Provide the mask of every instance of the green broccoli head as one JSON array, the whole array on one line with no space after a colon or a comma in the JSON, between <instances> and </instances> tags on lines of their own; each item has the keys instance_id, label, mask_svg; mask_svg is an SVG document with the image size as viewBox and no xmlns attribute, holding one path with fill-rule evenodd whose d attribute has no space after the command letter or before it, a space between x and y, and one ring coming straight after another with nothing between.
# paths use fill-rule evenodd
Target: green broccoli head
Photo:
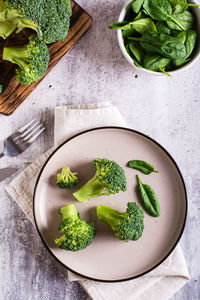
<instances>
[{"instance_id":1,"label":"green broccoli head","mask_svg":"<svg viewBox=\"0 0 200 300\"><path fill-rule=\"evenodd\" d=\"M0 37L4 38L5 39L9 36L16 30L16 33L19 33L22 29L26 28L30 28L34 30L39 34L38 27L39 26L30 19L28 19L19 12L21 11L16 10L14 5L9 5L9 1L0 0Z\"/></svg>"},{"instance_id":2,"label":"green broccoli head","mask_svg":"<svg viewBox=\"0 0 200 300\"><path fill-rule=\"evenodd\" d=\"M18 65L18 67L16 70L16 77L21 84L29 84L41 78L47 70L48 64L50 58L48 49L44 41L39 40L38 35L32 35L29 39L29 43L23 46L4 48L3 53L3 60L6 60Z\"/></svg>"},{"instance_id":3,"label":"green broccoli head","mask_svg":"<svg viewBox=\"0 0 200 300\"><path fill-rule=\"evenodd\" d=\"M72 173L69 167L63 167L61 173L60 173L57 174L57 184L60 188L65 189L69 189L77 185L78 181L77 173Z\"/></svg>"},{"instance_id":4,"label":"green broccoli head","mask_svg":"<svg viewBox=\"0 0 200 300\"><path fill-rule=\"evenodd\" d=\"M115 233L116 237L117 237L122 240L128 241L131 240L135 240L139 239L142 235L144 227L144 213L140 206L137 204L133 202L129 202L127 205L127 211L122 213L107 206L103 205L98 206L97 209L97 216L100 221L110 226Z\"/></svg>"},{"instance_id":5,"label":"green broccoli head","mask_svg":"<svg viewBox=\"0 0 200 300\"><path fill-rule=\"evenodd\" d=\"M95 228L93 223L88 224L85 220L81 219L78 212L73 204L62 207L59 212L63 217L63 219L60 223L58 230L63 234L60 238L55 239L55 241L56 245L60 247L62 249L72 251L77 251L81 250L85 248L91 244L95 236Z\"/></svg>"},{"instance_id":6,"label":"green broccoli head","mask_svg":"<svg viewBox=\"0 0 200 300\"><path fill-rule=\"evenodd\" d=\"M124 170L115 162L104 158L102 159L98 158L93 161L93 163L96 168L96 172L93 178L89 180L86 184L73 194L76 199L81 202L85 202L86 201L90 198L99 197L97 196L115 194L119 192L120 191L126 191L127 187L127 184L125 175Z\"/></svg>"},{"instance_id":7,"label":"green broccoli head","mask_svg":"<svg viewBox=\"0 0 200 300\"><path fill-rule=\"evenodd\" d=\"M0 37L7 38L15 29L18 34L23 28L30 28L36 31L39 37L47 43L51 43L57 41L61 41L65 39L69 28L70 18L72 12L70 2L70 0L56 0L58 1L50 0L49 1L43 0L38 1L32 0L0 0Z\"/></svg>"},{"instance_id":8,"label":"green broccoli head","mask_svg":"<svg viewBox=\"0 0 200 300\"><path fill-rule=\"evenodd\" d=\"M3 91L3 86L4 85L0 84L0 95Z\"/></svg>"}]
</instances>

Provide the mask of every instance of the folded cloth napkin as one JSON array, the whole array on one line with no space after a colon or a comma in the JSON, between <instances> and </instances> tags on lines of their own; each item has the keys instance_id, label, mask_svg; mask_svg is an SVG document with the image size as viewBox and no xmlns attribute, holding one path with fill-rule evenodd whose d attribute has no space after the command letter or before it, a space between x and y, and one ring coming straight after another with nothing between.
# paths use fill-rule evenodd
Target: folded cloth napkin
<instances>
[{"instance_id":1,"label":"folded cloth napkin","mask_svg":"<svg viewBox=\"0 0 200 300\"><path fill-rule=\"evenodd\" d=\"M167 260L154 270L143 277L125 282L119 283L104 283L87 280L70 272L68 274L69 280L79 280L79 282L89 295L95 300L146 300L156 299L163 300L168 299L186 283L189 279L189 274L182 251L179 244ZM73 106L57 107L55 110L55 121L54 142L55 146L59 144L64 140L81 131L95 127L106 126L127 126L118 109L107 102L101 102L101 103ZM41 156L12 181L6 188L7 191L16 202L34 225L32 207L32 198L34 185L38 174L44 162L53 150L53 148Z\"/></svg>"}]
</instances>

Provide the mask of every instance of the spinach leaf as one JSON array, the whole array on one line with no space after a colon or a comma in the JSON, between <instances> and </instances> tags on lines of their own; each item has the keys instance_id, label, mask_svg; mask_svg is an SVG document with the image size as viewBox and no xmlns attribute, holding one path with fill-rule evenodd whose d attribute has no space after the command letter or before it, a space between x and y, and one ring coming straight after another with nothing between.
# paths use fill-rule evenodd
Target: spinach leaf
<instances>
[{"instance_id":1,"label":"spinach leaf","mask_svg":"<svg viewBox=\"0 0 200 300\"><path fill-rule=\"evenodd\" d=\"M145 184L143 184L139 176L140 175L137 175L138 181L138 192L141 199L143 205L147 212L152 216L156 217L160 216L160 205L157 197L154 191L149 185Z\"/></svg>"},{"instance_id":2,"label":"spinach leaf","mask_svg":"<svg viewBox=\"0 0 200 300\"><path fill-rule=\"evenodd\" d=\"M170 3L173 8L173 12L181 12L185 10L190 7L199 7L199 5L198 4L188 3L187 4L187 0L169 0Z\"/></svg>"},{"instance_id":3,"label":"spinach leaf","mask_svg":"<svg viewBox=\"0 0 200 300\"><path fill-rule=\"evenodd\" d=\"M130 51L131 51L133 55L140 64L142 63L144 56L144 54L139 46L139 44L137 47L136 43L130 43L129 45Z\"/></svg>"},{"instance_id":4,"label":"spinach leaf","mask_svg":"<svg viewBox=\"0 0 200 300\"><path fill-rule=\"evenodd\" d=\"M132 8L135 13L139 13L140 10L144 2L144 0L136 0L132 2Z\"/></svg>"},{"instance_id":5,"label":"spinach leaf","mask_svg":"<svg viewBox=\"0 0 200 300\"><path fill-rule=\"evenodd\" d=\"M146 16L147 18L147 16L142 9L134 19L134 21L141 20L139 19L144 19Z\"/></svg>"},{"instance_id":6,"label":"spinach leaf","mask_svg":"<svg viewBox=\"0 0 200 300\"><path fill-rule=\"evenodd\" d=\"M146 11L150 17L151 16L154 19L160 21L165 21L170 20L172 21L179 26L180 29L185 30L181 23L179 22L178 18L174 18L172 15L172 7L169 1L167 0L145 0L143 6Z\"/></svg>"},{"instance_id":7,"label":"spinach leaf","mask_svg":"<svg viewBox=\"0 0 200 300\"><path fill-rule=\"evenodd\" d=\"M145 174L149 174L153 172L159 173L158 172L158 171L154 169L154 167L150 164L145 161L139 160L132 160L128 162L128 166L131 168L139 170Z\"/></svg>"},{"instance_id":8,"label":"spinach leaf","mask_svg":"<svg viewBox=\"0 0 200 300\"><path fill-rule=\"evenodd\" d=\"M164 22L161 21L157 22L156 27L158 33L162 33L170 35L171 31L169 27L164 23Z\"/></svg>"},{"instance_id":9,"label":"spinach leaf","mask_svg":"<svg viewBox=\"0 0 200 300\"><path fill-rule=\"evenodd\" d=\"M169 36L161 33L160 35L161 47L161 53L165 56L171 59L184 58L186 53L185 47L183 43L176 37Z\"/></svg>"},{"instance_id":10,"label":"spinach leaf","mask_svg":"<svg viewBox=\"0 0 200 300\"><path fill-rule=\"evenodd\" d=\"M158 54L147 54L144 59L144 68L154 71L160 71L164 73L169 76L170 76L165 70L166 66L170 63L170 59L168 58L163 57ZM153 172L157 172L154 170L153 168Z\"/></svg>"},{"instance_id":11,"label":"spinach leaf","mask_svg":"<svg viewBox=\"0 0 200 300\"><path fill-rule=\"evenodd\" d=\"M132 22L130 23L134 29L138 32L142 34L148 31L156 31L156 27L153 21L149 18L143 18L145 19L140 19Z\"/></svg>"},{"instance_id":12,"label":"spinach leaf","mask_svg":"<svg viewBox=\"0 0 200 300\"><path fill-rule=\"evenodd\" d=\"M140 68L144 68L143 67L137 60L137 58L140 59L140 55L141 55L143 54L139 54L139 50L135 48L134 50L133 44L131 48L133 50L130 50L130 42L129 44L125 44L127 45L125 46L126 50L129 55L133 60L136 67Z\"/></svg>"},{"instance_id":13,"label":"spinach leaf","mask_svg":"<svg viewBox=\"0 0 200 300\"><path fill-rule=\"evenodd\" d=\"M173 20L172 19L168 19L166 20L167 24L171 29L180 30L188 30L192 28L194 20L193 16L190 12L186 11L184 11L184 12L176 14L172 14ZM174 21L175 19L179 24L178 26ZM180 26L181 23L181 28Z\"/></svg>"},{"instance_id":14,"label":"spinach leaf","mask_svg":"<svg viewBox=\"0 0 200 300\"><path fill-rule=\"evenodd\" d=\"M108 27L111 29L117 29L126 30L132 27L131 26L127 21L123 21L121 22L115 22L109 25Z\"/></svg>"},{"instance_id":15,"label":"spinach leaf","mask_svg":"<svg viewBox=\"0 0 200 300\"><path fill-rule=\"evenodd\" d=\"M134 34L134 30L132 27L128 29L122 31L122 36L124 39L128 37L128 36L132 36Z\"/></svg>"},{"instance_id":16,"label":"spinach leaf","mask_svg":"<svg viewBox=\"0 0 200 300\"><path fill-rule=\"evenodd\" d=\"M164 21L168 19L169 15L173 14L172 13L172 8L170 4L167 0L145 0L143 6L145 10L148 14L150 16L154 19L160 21Z\"/></svg>"},{"instance_id":17,"label":"spinach leaf","mask_svg":"<svg viewBox=\"0 0 200 300\"><path fill-rule=\"evenodd\" d=\"M168 58L171 59L184 58L186 52L184 44L176 37L174 37L161 33L162 34L150 32L152 33L144 33L142 37L141 38L133 37L128 37L129 40L139 41L141 46L141 47L145 49L148 54L148 52L153 53L157 53L163 55Z\"/></svg>"},{"instance_id":18,"label":"spinach leaf","mask_svg":"<svg viewBox=\"0 0 200 300\"><path fill-rule=\"evenodd\" d=\"M197 35L195 31L194 30L190 30L188 31L184 31L180 33L178 37L181 39L185 46L186 52L186 53L185 57L181 59L179 58L175 59L173 62L176 66L180 66L187 62L189 57L194 49L196 41Z\"/></svg>"}]
</instances>

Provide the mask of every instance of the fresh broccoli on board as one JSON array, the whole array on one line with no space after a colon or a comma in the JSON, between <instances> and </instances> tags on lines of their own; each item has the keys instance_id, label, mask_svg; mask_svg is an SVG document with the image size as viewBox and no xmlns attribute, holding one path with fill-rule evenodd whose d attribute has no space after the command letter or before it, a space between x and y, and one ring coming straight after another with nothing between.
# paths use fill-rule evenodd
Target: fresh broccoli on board
<instances>
[{"instance_id":1,"label":"fresh broccoli on board","mask_svg":"<svg viewBox=\"0 0 200 300\"><path fill-rule=\"evenodd\" d=\"M98 158L94 160L93 161L93 165L94 164L96 168L96 172L93 178L91 179L77 191L73 194L76 199L81 202L84 202L91 198L97 197L99 196L106 195L115 194L121 191L126 191L127 187L127 184L125 175L124 170L115 162L104 158L102 159Z\"/></svg>"},{"instance_id":2,"label":"fresh broccoli on board","mask_svg":"<svg viewBox=\"0 0 200 300\"><path fill-rule=\"evenodd\" d=\"M9 36L16 30L16 33L18 33L24 28L30 28L38 32L38 25L31 20L24 16L16 9L16 5L11 4L14 1L8 1L0 0L0 37L4 38L5 39Z\"/></svg>"},{"instance_id":3,"label":"fresh broccoli on board","mask_svg":"<svg viewBox=\"0 0 200 300\"><path fill-rule=\"evenodd\" d=\"M93 223L88 224L85 220L81 219L78 212L73 204L62 207L58 212L62 215L63 219L60 223L58 230L63 234L60 238L55 239L55 242L58 247L65 250L74 251L78 251L83 249L90 245L93 240L95 236L95 228Z\"/></svg>"},{"instance_id":4,"label":"fresh broccoli on board","mask_svg":"<svg viewBox=\"0 0 200 300\"><path fill-rule=\"evenodd\" d=\"M72 13L71 7L70 0L36 0L0 0L0 37L6 38L16 30L17 34L24 28L30 28L36 31L39 37L47 43L51 43L57 41L61 41L65 39L67 35L69 28L70 21L70 17Z\"/></svg>"},{"instance_id":5,"label":"fresh broccoli on board","mask_svg":"<svg viewBox=\"0 0 200 300\"><path fill-rule=\"evenodd\" d=\"M16 70L16 77L18 81L22 84L30 84L35 81L41 78L47 70L48 64L50 58L49 53L47 46L44 41L39 40L38 35L32 35L29 39L29 43L23 46L4 48L3 53L3 60L6 60L18 65L18 67Z\"/></svg>"},{"instance_id":6,"label":"fresh broccoli on board","mask_svg":"<svg viewBox=\"0 0 200 300\"><path fill-rule=\"evenodd\" d=\"M99 205L97 208L97 216L100 221L110 226L115 233L116 237L120 238L119 239L127 241L132 240L138 240L142 235L144 227L144 213L140 206L134 202L129 202L127 205L127 211L122 213L107 206L103 205Z\"/></svg>"},{"instance_id":7,"label":"fresh broccoli on board","mask_svg":"<svg viewBox=\"0 0 200 300\"><path fill-rule=\"evenodd\" d=\"M57 181L56 183L60 188L65 189L69 189L77 185L78 181L77 173L72 173L69 167L63 167L61 173L58 173L57 176Z\"/></svg>"}]
</instances>

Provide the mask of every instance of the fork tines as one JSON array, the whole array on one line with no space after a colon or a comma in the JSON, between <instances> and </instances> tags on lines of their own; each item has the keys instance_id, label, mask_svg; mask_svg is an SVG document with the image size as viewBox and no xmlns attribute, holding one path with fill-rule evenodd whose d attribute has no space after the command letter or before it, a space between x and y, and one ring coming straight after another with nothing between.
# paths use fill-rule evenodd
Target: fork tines
<instances>
[{"instance_id":1,"label":"fork tines","mask_svg":"<svg viewBox=\"0 0 200 300\"><path fill-rule=\"evenodd\" d=\"M36 119L34 119L28 123L24 126L16 131L15 133L10 136L9 135L9 140L18 148L20 152L22 152L28 148L32 143L45 129L43 125Z\"/></svg>"}]
</instances>

